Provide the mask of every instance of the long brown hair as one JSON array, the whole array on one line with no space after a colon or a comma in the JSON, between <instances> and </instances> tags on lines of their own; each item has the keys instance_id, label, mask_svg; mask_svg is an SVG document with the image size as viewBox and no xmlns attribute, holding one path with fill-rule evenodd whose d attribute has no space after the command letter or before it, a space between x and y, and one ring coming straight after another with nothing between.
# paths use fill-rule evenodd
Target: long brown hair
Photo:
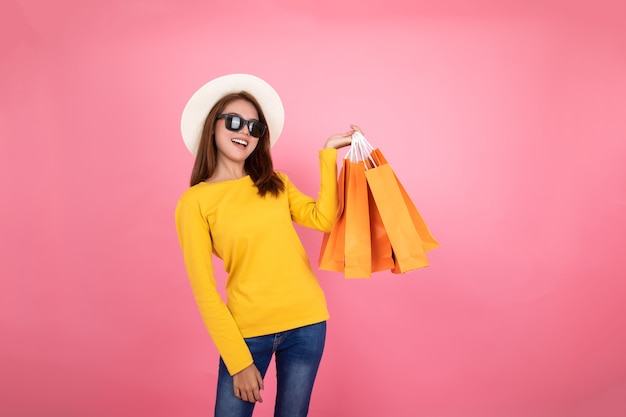
<instances>
[{"instance_id":1,"label":"long brown hair","mask_svg":"<svg viewBox=\"0 0 626 417\"><path fill-rule=\"evenodd\" d=\"M217 118L228 104L234 100L241 99L248 101L255 107L258 113L259 121L268 124L258 101L249 93L244 91L237 93L231 93L221 98L210 111L205 121L190 180L191 187L210 178L215 172L217 165L217 148L215 140L215 126ZM285 188L284 183L274 170L270 152L270 134L268 126L263 136L259 140L256 148L248 157L244 164L245 171L250 176L258 190L258 195L265 196L268 192L274 196L278 196Z\"/></svg>"}]
</instances>

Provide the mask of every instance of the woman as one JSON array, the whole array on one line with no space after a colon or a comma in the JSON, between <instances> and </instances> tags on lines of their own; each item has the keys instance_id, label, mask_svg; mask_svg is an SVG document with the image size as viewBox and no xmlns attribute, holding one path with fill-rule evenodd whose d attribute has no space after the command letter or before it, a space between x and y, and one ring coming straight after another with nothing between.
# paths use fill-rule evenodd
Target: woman
<instances>
[{"instance_id":1,"label":"woman","mask_svg":"<svg viewBox=\"0 0 626 417\"><path fill-rule=\"evenodd\" d=\"M193 292L205 324L220 354L220 359L215 416L251 416L256 402L262 402L263 377L274 354L278 380L275 416L306 416L314 381L323 351L328 314L324 296L293 226L293 222L322 231L331 231L338 214L336 150L350 144L352 135L358 128L354 126L347 132L330 136L319 153L321 185L318 199L314 200L300 192L285 175L274 171L269 150L282 130L284 114L281 100L272 87L259 78L244 74L232 74L209 82L194 94L184 110L181 127L186 145L196 156L190 187L180 198L176 211L176 226ZM227 303L223 302L216 289L211 254L222 258L228 277L226 285Z\"/></svg>"}]
</instances>

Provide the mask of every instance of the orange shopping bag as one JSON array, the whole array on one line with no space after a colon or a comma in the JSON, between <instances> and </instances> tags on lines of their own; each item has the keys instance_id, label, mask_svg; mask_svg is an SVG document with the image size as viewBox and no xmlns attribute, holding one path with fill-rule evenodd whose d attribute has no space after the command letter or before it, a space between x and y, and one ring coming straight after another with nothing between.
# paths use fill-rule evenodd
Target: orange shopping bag
<instances>
[{"instance_id":1,"label":"orange shopping bag","mask_svg":"<svg viewBox=\"0 0 626 417\"><path fill-rule=\"evenodd\" d=\"M391 244L378 209L375 202L368 185L368 200L370 220L371 261L371 266L372 272L378 272L393 269L395 263Z\"/></svg>"},{"instance_id":2,"label":"orange shopping bag","mask_svg":"<svg viewBox=\"0 0 626 417\"><path fill-rule=\"evenodd\" d=\"M403 198L411 216L414 226L418 232L422 241L422 245L426 253L427 252L440 246L439 244L432 235L428 227L405 189L394 173L394 175ZM388 163L379 149L374 149L371 154L375 162L379 165L386 164Z\"/></svg>"},{"instance_id":3,"label":"orange shopping bag","mask_svg":"<svg viewBox=\"0 0 626 417\"><path fill-rule=\"evenodd\" d=\"M344 203L345 221L345 246L344 250L345 258L345 265L344 274L345 278L370 278L372 269L371 260L371 247L370 224L368 193L368 187L365 175L365 165L361 162L349 162L349 173L347 177L347 191Z\"/></svg>"},{"instance_id":4,"label":"orange shopping bag","mask_svg":"<svg viewBox=\"0 0 626 417\"><path fill-rule=\"evenodd\" d=\"M331 233L324 233L318 263L319 269L323 270L340 272L344 272L345 226L346 228L345 215L345 207L346 179L349 169L349 161L344 159L338 180L338 196L340 208L340 213Z\"/></svg>"},{"instance_id":5,"label":"orange shopping bag","mask_svg":"<svg viewBox=\"0 0 626 417\"><path fill-rule=\"evenodd\" d=\"M364 172L365 168L362 163L354 163L345 158L343 163L338 182L338 191L340 207L340 213L339 217L330 233L325 233L322 242L318 264L321 270L344 272L345 278L369 278L371 274L371 257L368 188Z\"/></svg>"},{"instance_id":6,"label":"orange shopping bag","mask_svg":"<svg viewBox=\"0 0 626 417\"><path fill-rule=\"evenodd\" d=\"M366 177L392 246L396 267L402 273L429 265L422 243L422 239L413 225L412 219L392 170L388 164L384 164L366 171Z\"/></svg>"}]
</instances>

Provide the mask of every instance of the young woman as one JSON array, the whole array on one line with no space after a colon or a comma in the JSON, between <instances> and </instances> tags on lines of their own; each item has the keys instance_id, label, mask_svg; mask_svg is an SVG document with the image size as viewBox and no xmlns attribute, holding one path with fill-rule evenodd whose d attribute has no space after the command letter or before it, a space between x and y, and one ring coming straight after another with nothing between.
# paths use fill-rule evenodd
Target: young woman
<instances>
[{"instance_id":1,"label":"young woman","mask_svg":"<svg viewBox=\"0 0 626 417\"><path fill-rule=\"evenodd\" d=\"M251 416L256 402L262 402L263 379L271 359L275 355L277 378L276 416L307 416L314 381L323 352L328 314L324 295L293 226L293 222L322 231L331 231L338 214L336 150L350 144L352 135L358 128L354 126L347 132L330 136L319 153L321 186L317 200L302 194L284 174L274 171L270 151L282 130L284 112L280 98L271 86L259 78L244 74L233 74L210 81L193 95L184 110L181 125L185 144L196 157L189 188L181 197L176 208L176 227L193 293L205 324L220 354L220 358L215 417ZM223 302L217 291L212 262L213 253L222 259L228 276L226 285L227 303Z\"/></svg>"}]
</instances>

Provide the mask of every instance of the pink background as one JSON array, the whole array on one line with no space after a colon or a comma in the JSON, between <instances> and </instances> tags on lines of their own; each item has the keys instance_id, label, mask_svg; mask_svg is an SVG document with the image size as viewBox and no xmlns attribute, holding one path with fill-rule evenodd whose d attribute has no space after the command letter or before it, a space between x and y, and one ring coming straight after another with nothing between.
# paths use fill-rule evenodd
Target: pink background
<instances>
[{"instance_id":1,"label":"pink background","mask_svg":"<svg viewBox=\"0 0 626 417\"><path fill-rule=\"evenodd\" d=\"M183 267L173 222L175 202L186 187L192 163L179 135L179 116L188 97L208 79L230 72L250 72L265 78L281 93L286 109L286 128L274 149L275 167L288 173L304 192L317 195L317 152L328 135L346 130L350 122L361 125L370 141L382 149L442 246L429 255L432 267L401 276L381 272L369 280L346 280L339 273L318 272L332 311L327 349L314 394L311 416L358 417L614 417L626 415L626 103L626 4L622 1L460 1L345 0L209 2L185 0L45 1L3 1L0 10L0 179L2 202L0 209L0 417L212 416L218 356L201 322ZM298 228L311 259L316 260L322 235ZM265 397L255 416L272 416L274 380L270 370Z\"/></svg>"}]
</instances>

